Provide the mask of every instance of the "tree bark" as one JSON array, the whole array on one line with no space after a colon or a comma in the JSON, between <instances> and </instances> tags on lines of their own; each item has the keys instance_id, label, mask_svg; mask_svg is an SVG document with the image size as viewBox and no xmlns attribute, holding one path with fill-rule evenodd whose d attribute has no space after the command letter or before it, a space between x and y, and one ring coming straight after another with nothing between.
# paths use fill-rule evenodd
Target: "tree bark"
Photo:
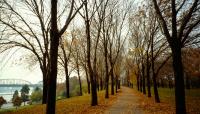
<instances>
[{"instance_id":1,"label":"tree bark","mask_svg":"<svg viewBox=\"0 0 200 114\"><path fill-rule=\"evenodd\" d=\"M173 65L175 80L175 93L176 109L176 114L186 114L185 97L185 91L184 82L183 67L181 53L181 38L178 38L177 31L177 20L176 16L177 14L176 9L176 5L175 0L171 0L172 10L172 37L171 39L172 43L170 43L171 49L172 49Z\"/></svg>"},{"instance_id":2,"label":"tree bark","mask_svg":"<svg viewBox=\"0 0 200 114\"><path fill-rule=\"evenodd\" d=\"M109 75L108 75L108 61L107 61L107 54L108 52L107 52L107 47L106 44L104 44L104 50L105 52L104 53L105 70L106 70L106 72L105 75L106 77L105 77L105 89L106 89L106 92L105 92L105 98L109 98ZM105 42L106 43L106 42Z\"/></svg>"},{"instance_id":3,"label":"tree bark","mask_svg":"<svg viewBox=\"0 0 200 114\"><path fill-rule=\"evenodd\" d=\"M142 66L142 85L143 89L141 90L143 90L143 94L146 94L146 90L145 81L145 68L143 63Z\"/></svg>"},{"instance_id":4,"label":"tree bark","mask_svg":"<svg viewBox=\"0 0 200 114\"><path fill-rule=\"evenodd\" d=\"M115 80L115 91L117 94L118 90L118 77L116 75Z\"/></svg>"},{"instance_id":5,"label":"tree bark","mask_svg":"<svg viewBox=\"0 0 200 114\"><path fill-rule=\"evenodd\" d=\"M186 74L185 78L186 88L186 89L190 89L191 87L190 81L190 77Z\"/></svg>"},{"instance_id":6,"label":"tree bark","mask_svg":"<svg viewBox=\"0 0 200 114\"><path fill-rule=\"evenodd\" d=\"M48 80L47 76L48 74L46 69L45 68L42 70L43 76L43 91L42 104L46 104L47 100L47 92L48 88L47 81L48 81L47 78Z\"/></svg>"},{"instance_id":7,"label":"tree bark","mask_svg":"<svg viewBox=\"0 0 200 114\"><path fill-rule=\"evenodd\" d=\"M137 74L137 81L136 79L137 83L136 81L137 85L137 90L139 91L140 90L139 85L140 85L139 80L139 74Z\"/></svg>"},{"instance_id":8,"label":"tree bark","mask_svg":"<svg viewBox=\"0 0 200 114\"><path fill-rule=\"evenodd\" d=\"M157 83L155 73L153 73L153 79L154 93L155 101L158 103L160 103L160 100L158 92Z\"/></svg>"},{"instance_id":9,"label":"tree bark","mask_svg":"<svg viewBox=\"0 0 200 114\"><path fill-rule=\"evenodd\" d=\"M173 66L175 81L175 92L176 110L176 114L186 114L185 97L184 80L183 71L183 67L181 55L182 41L181 41L183 37L183 33L186 29L187 31L188 35L187 33L183 40L186 40L191 32L192 31L193 27L198 26L196 25L187 28L188 23L191 19L192 21L193 12L197 11L198 10L194 10L197 8L199 0L195 0L189 10L185 11L186 15L185 14L181 23L179 24L182 24L178 27L177 26L177 15L179 10L180 12L180 9L176 10L176 2L175 0L171 0L171 13L172 11L171 17L171 21L172 29L170 30L168 30L167 23L164 18L156 0L153 0L154 5L156 12L157 13L162 26L163 32L164 33L172 51L173 62ZM172 36L170 36L170 31L172 34ZM177 27L179 30L177 33ZM187 30L187 29L192 30L190 31Z\"/></svg>"},{"instance_id":10,"label":"tree bark","mask_svg":"<svg viewBox=\"0 0 200 114\"><path fill-rule=\"evenodd\" d=\"M111 70L111 95L114 95L114 76L113 67Z\"/></svg>"},{"instance_id":11,"label":"tree bark","mask_svg":"<svg viewBox=\"0 0 200 114\"><path fill-rule=\"evenodd\" d=\"M103 90L103 81L101 76L100 81L100 90Z\"/></svg>"},{"instance_id":12,"label":"tree bark","mask_svg":"<svg viewBox=\"0 0 200 114\"><path fill-rule=\"evenodd\" d=\"M47 114L55 114L55 110L56 94L56 89L57 73L57 63L58 53L59 37L58 37L59 35L57 31L52 30L51 33L51 41L50 56L51 57L50 62L50 70L49 81L48 79L49 83L48 93L47 100Z\"/></svg>"},{"instance_id":13,"label":"tree bark","mask_svg":"<svg viewBox=\"0 0 200 114\"><path fill-rule=\"evenodd\" d=\"M77 70L79 82L79 95L82 96L82 84L80 75L79 64L79 57L77 49L76 52L77 50L76 54L77 58L76 56L77 61L76 59Z\"/></svg>"},{"instance_id":14,"label":"tree bark","mask_svg":"<svg viewBox=\"0 0 200 114\"><path fill-rule=\"evenodd\" d=\"M185 95L184 82L183 69L181 55L181 49L180 47L176 47L177 46L179 45L177 45L176 44L175 48L172 49L173 63L174 74L175 78L175 93L176 109L176 114L186 114L185 99Z\"/></svg>"},{"instance_id":15,"label":"tree bark","mask_svg":"<svg viewBox=\"0 0 200 114\"><path fill-rule=\"evenodd\" d=\"M154 47L153 49L154 43L154 38L152 35L151 40L151 61L152 75L153 81L154 93L155 101L156 103L160 103L160 100L158 92L157 83L156 77L157 79L157 77L155 73L154 62L154 52L153 54L154 50Z\"/></svg>"},{"instance_id":16,"label":"tree bark","mask_svg":"<svg viewBox=\"0 0 200 114\"><path fill-rule=\"evenodd\" d=\"M46 104L47 98L47 92L48 88L47 81L46 79L45 81L43 77L43 91L42 104Z\"/></svg>"},{"instance_id":17,"label":"tree bark","mask_svg":"<svg viewBox=\"0 0 200 114\"><path fill-rule=\"evenodd\" d=\"M94 106L98 105L97 91L96 84L96 75L94 75L95 73L93 71L91 64L91 57L90 53L91 45L90 30L90 26L88 12L87 4L87 0L86 0L84 4L85 6L86 20L85 18L86 29L87 45L87 64L89 72L90 79L91 83L91 93L92 91L91 97L92 97L91 101L91 105Z\"/></svg>"},{"instance_id":18,"label":"tree bark","mask_svg":"<svg viewBox=\"0 0 200 114\"><path fill-rule=\"evenodd\" d=\"M86 77L87 83L88 94L90 94L90 83L88 73L87 67L85 66Z\"/></svg>"},{"instance_id":19,"label":"tree bark","mask_svg":"<svg viewBox=\"0 0 200 114\"><path fill-rule=\"evenodd\" d=\"M146 65L147 69L146 67L146 71L147 75L146 74L147 78L147 85L148 97L151 97L151 90L150 77L150 70L149 59L148 50L147 52Z\"/></svg>"},{"instance_id":20,"label":"tree bark","mask_svg":"<svg viewBox=\"0 0 200 114\"><path fill-rule=\"evenodd\" d=\"M51 0L51 24L50 41L51 39L50 46L50 71L48 83L49 87L48 90L47 103L46 114L55 114L55 110L56 96L56 89L57 73L57 65L58 53L59 37L60 39L57 26L57 0Z\"/></svg>"},{"instance_id":21,"label":"tree bark","mask_svg":"<svg viewBox=\"0 0 200 114\"><path fill-rule=\"evenodd\" d=\"M77 73L78 71L79 84L79 91L80 89L79 93L80 91L80 96L82 96L82 84L80 74L79 69L78 67Z\"/></svg>"},{"instance_id":22,"label":"tree bark","mask_svg":"<svg viewBox=\"0 0 200 114\"><path fill-rule=\"evenodd\" d=\"M65 80L66 92L66 96L65 94L66 98L70 98L70 95L69 90L70 92L69 88L70 84L69 86L69 77L68 68L68 64L69 58L67 58L67 53L66 55L65 49L63 44L61 44L61 48L63 52L64 58L64 64L65 74L66 82ZM71 52L70 51L70 53L71 53Z\"/></svg>"},{"instance_id":23,"label":"tree bark","mask_svg":"<svg viewBox=\"0 0 200 114\"><path fill-rule=\"evenodd\" d=\"M118 89L121 89L121 82L122 81L118 80Z\"/></svg>"},{"instance_id":24,"label":"tree bark","mask_svg":"<svg viewBox=\"0 0 200 114\"><path fill-rule=\"evenodd\" d=\"M65 81L66 85L65 83L66 89L66 98L70 98L70 92L69 88L70 84L69 86L69 81L68 68L65 68L66 77L65 75L66 79L66 83Z\"/></svg>"},{"instance_id":25,"label":"tree bark","mask_svg":"<svg viewBox=\"0 0 200 114\"><path fill-rule=\"evenodd\" d=\"M140 75L140 92L143 92L143 78L142 80L143 76L144 75Z\"/></svg>"}]
</instances>

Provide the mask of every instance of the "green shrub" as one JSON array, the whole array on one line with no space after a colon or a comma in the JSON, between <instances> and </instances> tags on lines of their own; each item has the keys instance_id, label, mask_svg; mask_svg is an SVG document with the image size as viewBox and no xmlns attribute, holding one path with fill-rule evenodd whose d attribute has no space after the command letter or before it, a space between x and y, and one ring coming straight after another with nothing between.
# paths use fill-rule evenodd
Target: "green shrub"
<instances>
[{"instance_id":1,"label":"green shrub","mask_svg":"<svg viewBox=\"0 0 200 114\"><path fill-rule=\"evenodd\" d=\"M34 91L32 93L30 97L33 102L38 102L42 100L42 90L40 88L36 87Z\"/></svg>"},{"instance_id":2,"label":"green shrub","mask_svg":"<svg viewBox=\"0 0 200 114\"><path fill-rule=\"evenodd\" d=\"M6 103L6 101L1 95L0 100L0 107L1 109L2 105Z\"/></svg>"}]
</instances>

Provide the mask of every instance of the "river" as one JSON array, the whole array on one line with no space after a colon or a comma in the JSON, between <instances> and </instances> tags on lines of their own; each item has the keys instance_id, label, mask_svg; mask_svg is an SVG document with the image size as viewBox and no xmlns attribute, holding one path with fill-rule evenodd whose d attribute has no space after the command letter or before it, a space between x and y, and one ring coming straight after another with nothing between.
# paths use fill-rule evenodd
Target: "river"
<instances>
[{"instance_id":1,"label":"river","mask_svg":"<svg viewBox=\"0 0 200 114\"><path fill-rule=\"evenodd\" d=\"M0 87L0 96L4 96L3 97L7 102L7 104L4 104L2 107L2 109L6 109L11 108L13 107L13 103L12 105L11 100L13 96L15 90L18 90L19 94L19 97L21 95L20 91L22 87ZM33 87L29 87L30 89L29 94L30 96L33 91L35 89Z\"/></svg>"}]
</instances>

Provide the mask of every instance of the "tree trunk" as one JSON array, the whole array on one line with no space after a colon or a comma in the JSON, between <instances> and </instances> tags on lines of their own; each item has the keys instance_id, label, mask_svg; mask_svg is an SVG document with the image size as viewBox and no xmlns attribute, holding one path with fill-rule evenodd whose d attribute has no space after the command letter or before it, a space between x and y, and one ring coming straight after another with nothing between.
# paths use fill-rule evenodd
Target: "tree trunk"
<instances>
[{"instance_id":1,"label":"tree trunk","mask_svg":"<svg viewBox=\"0 0 200 114\"><path fill-rule=\"evenodd\" d=\"M164 88L165 87L163 79L161 77L161 87Z\"/></svg>"},{"instance_id":2,"label":"tree trunk","mask_svg":"<svg viewBox=\"0 0 200 114\"><path fill-rule=\"evenodd\" d=\"M68 69L68 65L66 61L65 62L65 71L66 83L65 81L66 89L66 98L70 98L70 94L69 85L70 87L69 82L69 78Z\"/></svg>"},{"instance_id":3,"label":"tree trunk","mask_svg":"<svg viewBox=\"0 0 200 114\"><path fill-rule=\"evenodd\" d=\"M170 78L168 81L168 86L171 90L172 88L172 86Z\"/></svg>"},{"instance_id":4,"label":"tree trunk","mask_svg":"<svg viewBox=\"0 0 200 114\"><path fill-rule=\"evenodd\" d=\"M47 71L45 69L43 72L43 91L42 104L46 104L47 100L47 92L48 88L47 81Z\"/></svg>"},{"instance_id":5,"label":"tree trunk","mask_svg":"<svg viewBox=\"0 0 200 114\"><path fill-rule=\"evenodd\" d=\"M100 90L99 85L100 85L99 82L99 75L97 74L97 70L95 70L96 74L96 87L98 92ZM97 66L93 67L96 68L96 67Z\"/></svg>"},{"instance_id":6,"label":"tree trunk","mask_svg":"<svg viewBox=\"0 0 200 114\"><path fill-rule=\"evenodd\" d=\"M106 75L105 82L105 87L106 91L105 94L105 98L109 98L109 75ZM107 73L106 72L106 74L107 74Z\"/></svg>"},{"instance_id":7,"label":"tree trunk","mask_svg":"<svg viewBox=\"0 0 200 114\"><path fill-rule=\"evenodd\" d=\"M57 73L57 62L58 54L59 38L60 38L58 33L57 24L57 0L51 0L51 23L50 40L51 40L50 45L50 71L48 83L49 87L48 88L47 103L46 110L46 114L55 114L55 110L56 96L56 89Z\"/></svg>"},{"instance_id":8,"label":"tree trunk","mask_svg":"<svg viewBox=\"0 0 200 114\"><path fill-rule=\"evenodd\" d=\"M98 103L97 90L96 85L97 87L96 82L91 76L91 85L92 95L91 93L92 96L91 105L94 106L98 105Z\"/></svg>"},{"instance_id":9,"label":"tree trunk","mask_svg":"<svg viewBox=\"0 0 200 114\"><path fill-rule=\"evenodd\" d=\"M68 68L67 68L65 72L67 72L66 75L66 98L70 98L70 92L69 85L70 87L69 82L69 81Z\"/></svg>"},{"instance_id":10,"label":"tree trunk","mask_svg":"<svg viewBox=\"0 0 200 114\"><path fill-rule=\"evenodd\" d=\"M118 80L118 89L121 89L121 82L122 81Z\"/></svg>"},{"instance_id":11,"label":"tree trunk","mask_svg":"<svg viewBox=\"0 0 200 114\"><path fill-rule=\"evenodd\" d=\"M146 65L147 69L146 67L147 79L147 85L148 97L151 97L151 91L150 78L150 71L149 73L150 69L149 60L148 51L147 53L147 60L146 58L147 62Z\"/></svg>"},{"instance_id":12,"label":"tree trunk","mask_svg":"<svg viewBox=\"0 0 200 114\"><path fill-rule=\"evenodd\" d=\"M186 73L185 79L186 85L186 89L190 89L191 88L190 79L188 75Z\"/></svg>"},{"instance_id":13,"label":"tree trunk","mask_svg":"<svg viewBox=\"0 0 200 114\"><path fill-rule=\"evenodd\" d=\"M64 56L64 64L65 74L66 82L65 80L66 86L66 96L65 94L66 98L70 98L70 95L69 90L70 92L69 87L69 80L68 67L68 63L69 59L68 61L69 58L67 58L67 53L66 55L65 49L63 44L61 44L61 48Z\"/></svg>"},{"instance_id":14,"label":"tree trunk","mask_svg":"<svg viewBox=\"0 0 200 114\"><path fill-rule=\"evenodd\" d=\"M82 96L82 84L80 74L79 69L78 67L77 73L78 71L79 84L79 89L80 91L79 90L80 94L78 95Z\"/></svg>"},{"instance_id":15,"label":"tree trunk","mask_svg":"<svg viewBox=\"0 0 200 114\"><path fill-rule=\"evenodd\" d=\"M55 114L55 110L56 94L56 89L57 73L57 64L58 50L59 40L58 33L54 31L51 31L51 42L50 57L51 57L50 62L50 70L49 81L48 79L49 83L48 93L47 102L47 109L46 113L49 114Z\"/></svg>"},{"instance_id":16,"label":"tree trunk","mask_svg":"<svg viewBox=\"0 0 200 114\"><path fill-rule=\"evenodd\" d=\"M158 80L157 84L157 88L161 87L160 86L160 82Z\"/></svg>"},{"instance_id":17,"label":"tree trunk","mask_svg":"<svg viewBox=\"0 0 200 114\"><path fill-rule=\"evenodd\" d=\"M118 79L116 75L115 80L115 91L117 94L118 90L117 92L118 88Z\"/></svg>"},{"instance_id":18,"label":"tree trunk","mask_svg":"<svg viewBox=\"0 0 200 114\"><path fill-rule=\"evenodd\" d=\"M147 74L148 72L147 77L147 87L148 97L151 97L151 89L150 78L149 69L148 71Z\"/></svg>"},{"instance_id":19,"label":"tree trunk","mask_svg":"<svg viewBox=\"0 0 200 114\"><path fill-rule=\"evenodd\" d=\"M78 58L79 60L78 51L77 54L77 59L76 57L77 61L76 59L77 64L76 62L77 66L77 70L79 82L79 95L82 96L82 84L80 74L79 67L79 63Z\"/></svg>"},{"instance_id":20,"label":"tree trunk","mask_svg":"<svg viewBox=\"0 0 200 114\"><path fill-rule=\"evenodd\" d=\"M146 94L146 90L145 81L145 68L143 63L142 66L142 85L143 89L141 90L143 90L143 94Z\"/></svg>"},{"instance_id":21,"label":"tree trunk","mask_svg":"<svg viewBox=\"0 0 200 114\"><path fill-rule=\"evenodd\" d=\"M106 91L105 94L105 98L109 98L109 81L108 68L107 54L107 45L106 47L104 46L105 54L104 54L105 68L106 72L105 76L106 74L105 83L105 87Z\"/></svg>"},{"instance_id":22,"label":"tree trunk","mask_svg":"<svg viewBox=\"0 0 200 114\"><path fill-rule=\"evenodd\" d=\"M140 87L139 89L139 75L138 77L139 73L137 76L137 81L136 79L137 83L136 81L137 85L137 89L139 92Z\"/></svg>"},{"instance_id":23,"label":"tree trunk","mask_svg":"<svg viewBox=\"0 0 200 114\"><path fill-rule=\"evenodd\" d=\"M103 81L101 77L100 80L100 90L103 90Z\"/></svg>"},{"instance_id":24,"label":"tree trunk","mask_svg":"<svg viewBox=\"0 0 200 114\"><path fill-rule=\"evenodd\" d=\"M176 15L177 17L176 6L176 1L174 0L171 1L172 11L172 35L171 42L169 42L170 46L172 50L173 63L173 67L175 79L175 93L176 109L176 114L186 114L185 97L185 91L184 82L183 67L181 53L181 46L182 46L181 42L181 38L178 37L177 32L177 20Z\"/></svg>"},{"instance_id":25,"label":"tree trunk","mask_svg":"<svg viewBox=\"0 0 200 114\"><path fill-rule=\"evenodd\" d=\"M113 67L111 70L111 95L114 95L114 78Z\"/></svg>"},{"instance_id":26,"label":"tree trunk","mask_svg":"<svg viewBox=\"0 0 200 114\"><path fill-rule=\"evenodd\" d=\"M155 101L158 103L160 103L160 98L159 97L157 85L156 76L154 70L154 68L152 68L153 75L153 79L154 93ZM153 63L152 66L153 67L154 67Z\"/></svg>"},{"instance_id":27,"label":"tree trunk","mask_svg":"<svg viewBox=\"0 0 200 114\"><path fill-rule=\"evenodd\" d=\"M90 83L88 73L87 67L85 65L85 70L87 83L88 94L90 94Z\"/></svg>"},{"instance_id":28,"label":"tree trunk","mask_svg":"<svg viewBox=\"0 0 200 114\"><path fill-rule=\"evenodd\" d=\"M151 61L152 75L153 81L154 93L155 101L156 103L160 103L160 100L158 92L157 83L157 79L156 81L157 75L155 74L154 61L154 52L153 54L154 50L154 47L153 49L154 43L154 38L152 35L151 40Z\"/></svg>"},{"instance_id":29,"label":"tree trunk","mask_svg":"<svg viewBox=\"0 0 200 114\"><path fill-rule=\"evenodd\" d=\"M91 64L91 57L90 53L91 49L90 51L91 47L91 43L90 30L90 26L88 13L87 2L86 0L84 4L85 5L85 9L86 17L85 22L86 26L86 30L87 44L87 64L89 72L90 79L91 85L91 93L92 91L91 97L92 97L91 101L91 105L94 106L98 105L97 93L96 86L96 79Z\"/></svg>"},{"instance_id":30,"label":"tree trunk","mask_svg":"<svg viewBox=\"0 0 200 114\"><path fill-rule=\"evenodd\" d=\"M178 45L174 45L174 48L172 49L173 65L175 80L175 93L176 109L176 114L186 114L185 99L184 81L183 70L182 60L181 55L181 47L178 47Z\"/></svg>"},{"instance_id":31,"label":"tree trunk","mask_svg":"<svg viewBox=\"0 0 200 114\"><path fill-rule=\"evenodd\" d=\"M47 81L46 79L45 81L43 77L43 91L42 104L46 104L47 100L47 92L48 88Z\"/></svg>"},{"instance_id":32,"label":"tree trunk","mask_svg":"<svg viewBox=\"0 0 200 114\"><path fill-rule=\"evenodd\" d=\"M143 78L142 80L143 76L144 75L140 75L140 92L143 92Z\"/></svg>"},{"instance_id":33,"label":"tree trunk","mask_svg":"<svg viewBox=\"0 0 200 114\"><path fill-rule=\"evenodd\" d=\"M41 63L40 68L42 69L43 79L43 91L42 104L46 104L47 100L47 95L48 85L47 84L48 80L48 76L49 72L48 68L49 62L47 65L46 59L47 55L45 52L43 55L43 66Z\"/></svg>"}]
</instances>

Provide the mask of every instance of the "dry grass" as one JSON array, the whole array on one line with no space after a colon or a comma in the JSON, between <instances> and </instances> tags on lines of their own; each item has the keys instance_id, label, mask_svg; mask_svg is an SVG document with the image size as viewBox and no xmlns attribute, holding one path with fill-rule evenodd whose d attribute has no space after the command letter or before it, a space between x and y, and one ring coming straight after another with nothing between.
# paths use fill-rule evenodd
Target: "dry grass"
<instances>
[{"instance_id":1,"label":"dry grass","mask_svg":"<svg viewBox=\"0 0 200 114\"><path fill-rule=\"evenodd\" d=\"M137 96L139 96L139 103L138 107L146 113L144 114L175 114L175 102L174 91L173 89L163 88L159 88L159 93L161 101L161 103L155 103L154 98L154 96L153 96L150 98L149 98L141 93L135 90L134 90ZM186 90L186 102L187 114L200 114L200 109L198 104L200 103L200 90L198 89L193 89L189 90ZM153 95L153 92L152 93Z\"/></svg>"},{"instance_id":2,"label":"dry grass","mask_svg":"<svg viewBox=\"0 0 200 114\"><path fill-rule=\"evenodd\" d=\"M114 96L110 96L110 98L105 100L104 96L105 92L99 92L98 95L99 106L90 106L90 95L86 95L78 97L75 97L68 99L57 101L56 108L56 114L102 114L116 101L117 97L122 95L124 94L120 93ZM134 89L132 89L132 91L136 98L137 98L136 101L130 101L130 105L132 106L132 105L136 106L135 108L140 110L146 114L175 114L175 105L174 94L174 90L166 89L161 88L163 89L159 89L160 99L161 97L161 103L155 103L154 98L153 96L149 98L141 93ZM199 106L200 102L200 89L195 89L197 90L191 89L193 90L188 90L186 91L186 95L187 113L190 114L199 114L200 110ZM7 112L4 114L45 114L45 105L35 105L31 106L25 107L24 108L16 110L12 110L12 112Z\"/></svg>"},{"instance_id":3,"label":"dry grass","mask_svg":"<svg viewBox=\"0 0 200 114\"><path fill-rule=\"evenodd\" d=\"M97 106L90 106L90 101L91 103L90 96L91 95L87 95L89 94L83 96L75 97L68 99L61 100L57 101L56 106L56 114L100 114L104 112L109 106L111 106L116 99L117 98L115 94L115 96L110 96L109 100L104 98L105 92L103 92L103 91L98 93L98 99L99 105ZM22 109L14 110L11 112L7 112L4 114L45 114L45 105L33 105L35 106L30 106Z\"/></svg>"}]
</instances>

